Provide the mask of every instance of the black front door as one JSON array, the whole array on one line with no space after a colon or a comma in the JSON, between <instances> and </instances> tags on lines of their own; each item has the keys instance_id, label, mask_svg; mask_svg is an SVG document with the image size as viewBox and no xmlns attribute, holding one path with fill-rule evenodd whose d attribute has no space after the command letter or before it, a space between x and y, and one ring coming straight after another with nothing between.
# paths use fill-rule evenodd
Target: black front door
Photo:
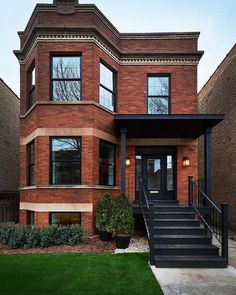
<instances>
[{"instance_id":1,"label":"black front door","mask_svg":"<svg viewBox=\"0 0 236 295\"><path fill-rule=\"evenodd\" d=\"M146 190L148 196L150 200L153 199L158 199L162 198L163 194L164 179L163 178L163 162L162 157L146 156L143 160L143 183Z\"/></svg>"},{"instance_id":2,"label":"black front door","mask_svg":"<svg viewBox=\"0 0 236 295\"><path fill-rule=\"evenodd\" d=\"M155 153L149 153L153 151L145 149L141 150L139 147L138 154L136 150L136 198L139 192L138 179L141 178L145 190L148 197L150 201L161 200L173 200L176 198L175 193L175 152L169 149L165 150L161 149L155 149Z\"/></svg>"}]
</instances>

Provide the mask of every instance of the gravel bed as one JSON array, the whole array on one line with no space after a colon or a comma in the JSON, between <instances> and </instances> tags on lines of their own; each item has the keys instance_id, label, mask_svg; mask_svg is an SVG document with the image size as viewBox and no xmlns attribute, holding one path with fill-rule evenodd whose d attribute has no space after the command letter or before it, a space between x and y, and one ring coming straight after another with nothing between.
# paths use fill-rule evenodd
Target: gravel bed
<instances>
[{"instance_id":1,"label":"gravel bed","mask_svg":"<svg viewBox=\"0 0 236 295\"><path fill-rule=\"evenodd\" d=\"M147 252L149 251L149 247L147 237L143 236L132 236L131 238L129 247L126 249L115 249L115 253L128 253Z\"/></svg>"}]
</instances>

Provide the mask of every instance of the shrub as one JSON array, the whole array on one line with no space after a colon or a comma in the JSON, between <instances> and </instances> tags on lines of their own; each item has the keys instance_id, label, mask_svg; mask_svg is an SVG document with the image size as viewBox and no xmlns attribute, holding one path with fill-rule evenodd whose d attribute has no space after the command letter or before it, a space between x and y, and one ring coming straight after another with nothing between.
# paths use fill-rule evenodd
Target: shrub
<instances>
[{"instance_id":1,"label":"shrub","mask_svg":"<svg viewBox=\"0 0 236 295\"><path fill-rule=\"evenodd\" d=\"M10 245L14 248L25 248L25 249L37 247L39 246L43 247L47 247L55 245L74 245L82 242L82 238L83 234L81 226L79 224L67 225L69 226L61 225L50 225L42 229L36 226L22 225L11 223L0 223L0 244L6 244Z\"/></svg>"},{"instance_id":2,"label":"shrub","mask_svg":"<svg viewBox=\"0 0 236 295\"><path fill-rule=\"evenodd\" d=\"M27 239L25 248L32 248L40 246L41 234L41 229L35 226L28 226Z\"/></svg>"},{"instance_id":3,"label":"shrub","mask_svg":"<svg viewBox=\"0 0 236 295\"><path fill-rule=\"evenodd\" d=\"M105 231L109 232L110 230L110 223L112 214L113 204L110 194L106 192L103 196L100 202L97 207L96 216L96 228L100 231Z\"/></svg>"},{"instance_id":4,"label":"shrub","mask_svg":"<svg viewBox=\"0 0 236 295\"><path fill-rule=\"evenodd\" d=\"M14 226L12 231L11 232L10 241L9 239L9 244L14 248L27 248L27 244L28 230L27 226L18 224Z\"/></svg>"},{"instance_id":5,"label":"shrub","mask_svg":"<svg viewBox=\"0 0 236 295\"><path fill-rule=\"evenodd\" d=\"M53 245L55 245L55 239L56 233L58 226L59 225L50 225L46 227L42 229L41 228L41 233L40 246L43 247L49 247Z\"/></svg>"},{"instance_id":6,"label":"shrub","mask_svg":"<svg viewBox=\"0 0 236 295\"><path fill-rule=\"evenodd\" d=\"M78 224L73 224L69 226L68 231L68 244L71 245L75 245L80 243L84 240L82 238L83 236L83 232L81 226Z\"/></svg>"},{"instance_id":7,"label":"shrub","mask_svg":"<svg viewBox=\"0 0 236 295\"><path fill-rule=\"evenodd\" d=\"M115 201L114 204L112 212L111 222L111 226L112 232L116 233L117 234L131 234L134 230L134 223L133 210L131 205L128 199L124 193L120 193L120 194Z\"/></svg>"},{"instance_id":8,"label":"shrub","mask_svg":"<svg viewBox=\"0 0 236 295\"><path fill-rule=\"evenodd\" d=\"M0 244L9 244L10 239L12 231L13 231L15 224L13 223L0 223Z\"/></svg>"}]
</instances>

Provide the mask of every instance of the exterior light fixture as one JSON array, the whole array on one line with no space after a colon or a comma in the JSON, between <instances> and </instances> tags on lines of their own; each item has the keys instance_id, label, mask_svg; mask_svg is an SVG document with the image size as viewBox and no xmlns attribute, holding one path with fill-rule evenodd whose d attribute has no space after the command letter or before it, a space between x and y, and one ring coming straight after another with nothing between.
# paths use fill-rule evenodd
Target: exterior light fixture
<instances>
[{"instance_id":1,"label":"exterior light fixture","mask_svg":"<svg viewBox=\"0 0 236 295\"><path fill-rule=\"evenodd\" d=\"M130 158L127 158L126 161L126 166L130 166L131 165L131 161Z\"/></svg>"},{"instance_id":2,"label":"exterior light fixture","mask_svg":"<svg viewBox=\"0 0 236 295\"><path fill-rule=\"evenodd\" d=\"M190 161L188 157L186 156L184 156L183 159L183 167L188 167L190 165Z\"/></svg>"}]
</instances>

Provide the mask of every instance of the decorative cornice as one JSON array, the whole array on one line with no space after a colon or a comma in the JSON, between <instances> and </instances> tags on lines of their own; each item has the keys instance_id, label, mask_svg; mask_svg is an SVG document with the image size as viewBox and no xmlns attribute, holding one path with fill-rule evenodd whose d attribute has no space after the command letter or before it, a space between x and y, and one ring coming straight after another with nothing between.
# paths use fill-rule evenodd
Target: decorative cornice
<instances>
[{"instance_id":1,"label":"decorative cornice","mask_svg":"<svg viewBox=\"0 0 236 295\"><path fill-rule=\"evenodd\" d=\"M32 44L32 45L26 54L26 56L22 59L19 58L19 64L25 64L28 60L33 51L39 42L93 42L116 62L121 65L147 65L151 64L156 65L197 65L200 58L201 52L191 53L186 53L170 52L166 54L162 52L158 53L152 53L147 56L143 56L140 52L140 56L129 54L123 55L119 55L102 41L97 35L93 34L86 34L66 33L56 34L46 33L44 34L38 34ZM16 54L19 55L19 52ZM129 57L126 56L129 55Z\"/></svg>"}]
</instances>

